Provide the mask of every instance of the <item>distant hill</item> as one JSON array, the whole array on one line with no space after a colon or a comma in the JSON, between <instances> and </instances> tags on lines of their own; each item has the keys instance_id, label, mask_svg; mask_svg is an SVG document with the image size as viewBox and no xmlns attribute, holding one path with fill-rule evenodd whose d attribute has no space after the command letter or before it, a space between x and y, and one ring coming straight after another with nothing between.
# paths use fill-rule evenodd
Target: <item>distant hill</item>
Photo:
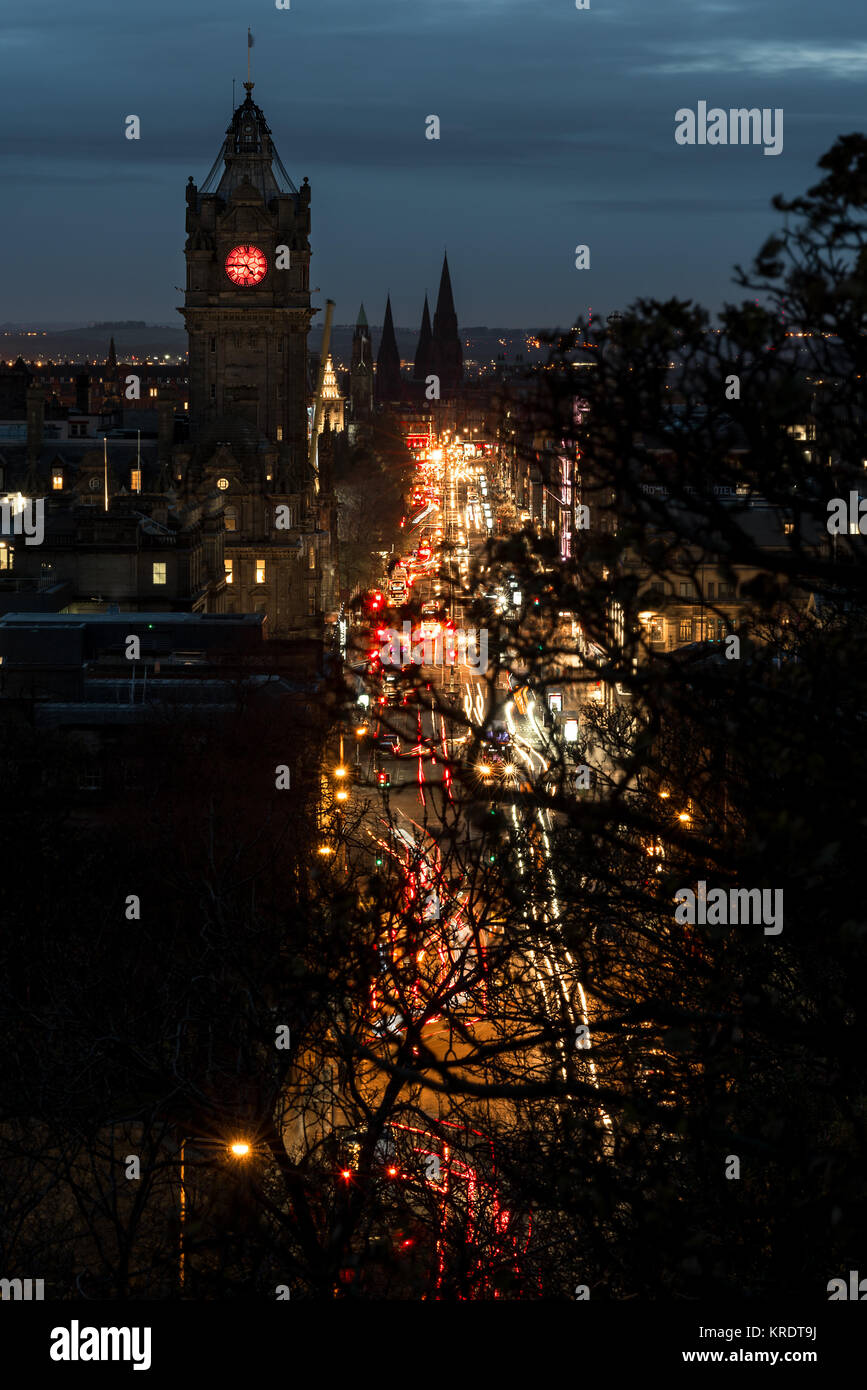
<instances>
[{"instance_id":1,"label":"distant hill","mask_svg":"<svg viewBox=\"0 0 867 1390\"><path fill-rule=\"evenodd\" d=\"M186 334L181 326L138 323L134 321L109 322L69 328L28 329L20 324L0 328L0 360L11 361L20 356L27 360L41 361L102 362L108 356L110 338L114 337L118 359L168 357L170 361L184 358L187 350ZM503 352L511 362L517 353L523 353L526 360L539 360L545 353L526 349L527 330L516 328L509 329L476 326L461 330L464 356L487 363ZM347 367L351 359L353 325L332 325L331 352L338 363ZM396 327L396 337L401 358L407 363L414 359L418 328ZM312 328L309 339L310 351L319 353L322 329L319 322ZM373 353L377 353L382 326L372 325Z\"/></svg>"}]
</instances>

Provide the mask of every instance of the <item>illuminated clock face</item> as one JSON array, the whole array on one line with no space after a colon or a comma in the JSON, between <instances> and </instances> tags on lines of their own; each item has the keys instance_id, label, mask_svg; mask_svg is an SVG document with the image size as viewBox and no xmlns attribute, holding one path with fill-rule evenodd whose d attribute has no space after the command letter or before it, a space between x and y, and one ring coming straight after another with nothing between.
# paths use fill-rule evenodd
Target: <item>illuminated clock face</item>
<instances>
[{"instance_id":1,"label":"illuminated clock face","mask_svg":"<svg viewBox=\"0 0 867 1390\"><path fill-rule=\"evenodd\" d=\"M226 259L225 266L227 275L234 284L244 287L254 286L262 280L267 271L267 260L261 249L254 245L241 245L232 249Z\"/></svg>"}]
</instances>

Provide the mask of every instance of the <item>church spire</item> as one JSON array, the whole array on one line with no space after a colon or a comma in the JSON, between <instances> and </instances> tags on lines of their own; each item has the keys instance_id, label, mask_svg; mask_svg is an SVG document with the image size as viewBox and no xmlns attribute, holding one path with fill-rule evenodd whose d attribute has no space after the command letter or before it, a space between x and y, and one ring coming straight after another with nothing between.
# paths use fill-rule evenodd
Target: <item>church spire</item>
<instances>
[{"instance_id":1,"label":"church spire","mask_svg":"<svg viewBox=\"0 0 867 1390\"><path fill-rule=\"evenodd\" d=\"M445 253L433 326L433 338L431 354L432 371L440 377L440 389L443 394L455 392L461 383L463 375L463 358L447 258Z\"/></svg>"},{"instance_id":2,"label":"church spire","mask_svg":"<svg viewBox=\"0 0 867 1390\"><path fill-rule=\"evenodd\" d=\"M375 382L375 393L377 402L395 401L401 399L403 392L403 386L400 369L400 357L395 334L389 294L387 298L386 310L381 341L377 358Z\"/></svg>"},{"instance_id":3,"label":"church spire","mask_svg":"<svg viewBox=\"0 0 867 1390\"><path fill-rule=\"evenodd\" d=\"M413 375L414 379L423 381L429 373L431 354L432 334L431 323L427 293L425 293L424 305L420 331L415 357Z\"/></svg>"}]
</instances>

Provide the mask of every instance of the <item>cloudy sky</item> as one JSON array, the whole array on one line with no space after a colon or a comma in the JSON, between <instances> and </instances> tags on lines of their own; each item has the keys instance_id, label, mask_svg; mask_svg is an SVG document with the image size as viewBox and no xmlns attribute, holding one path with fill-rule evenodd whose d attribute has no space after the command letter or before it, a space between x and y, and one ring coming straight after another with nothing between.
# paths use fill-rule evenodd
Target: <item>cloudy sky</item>
<instances>
[{"instance_id":1,"label":"cloudy sky","mask_svg":"<svg viewBox=\"0 0 867 1390\"><path fill-rule=\"evenodd\" d=\"M377 324L389 288L398 324L417 324L425 288L435 291L446 244L462 325L563 325L591 305L595 317L645 295L695 297L714 309L735 296L730 267L746 262L777 220L768 203L775 191L794 195L816 180L815 162L839 134L863 128L866 45L857 6L842 0L595 0L582 12L569 0L295 0L283 11L270 0L42 1L5 8L0 19L4 276L2 320L55 322L124 317L179 324L177 286L183 284L184 186L189 173L202 182L219 148L231 111L232 77L242 98L248 23L254 32L254 99L263 107L285 166L297 185L306 174L312 184L313 284L336 301L336 322L352 321L361 298ZM674 143L675 110L707 106L784 108L784 149L776 158L755 147L683 147ZM141 117L141 141L124 139L124 117ZM575 270L575 246L590 246L590 270ZM425 139L425 117L440 116L441 140Z\"/></svg>"}]
</instances>

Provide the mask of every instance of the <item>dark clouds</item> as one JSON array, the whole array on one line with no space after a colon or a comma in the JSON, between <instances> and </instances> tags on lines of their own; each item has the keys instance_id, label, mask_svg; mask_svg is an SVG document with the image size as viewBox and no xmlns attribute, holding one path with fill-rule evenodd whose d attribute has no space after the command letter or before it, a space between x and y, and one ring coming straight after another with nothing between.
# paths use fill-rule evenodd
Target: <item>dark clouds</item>
<instances>
[{"instance_id":1,"label":"dark clouds","mask_svg":"<svg viewBox=\"0 0 867 1390\"><path fill-rule=\"evenodd\" d=\"M313 188L314 284L337 301L337 321L349 321L362 297L376 322L390 287L398 323L416 323L425 287L436 290L443 245L448 244L459 311L464 323L552 324L592 305L595 316L643 294L697 297L713 308L732 295L731 265L745 263L776 220L768 205L773 192L798 192L815 179L815 161L838 133L858 128L866 44L848 1L732 4L684 0L592 0L589 12L563 0L295 0L287 12L259 0L244 12L231 0L110 4L104 0L50 1L0 18L3 65L3 242L14 246L14 273L5 277L4 319L137 318L171 322L183 277L183 186L189 173L202 181L216 155L231 108L232 77L246 77L246 24L253 27L255 95L269 119L281 157L296 183L308 174ZM711 105L781 107L785 110L785 152L773 159L754 148L681 148L673 143L674 111L702 99ZM132 112L142 119L142 141L125 141L122 118ZM424 117L435 112L443 122L440 142L424 140ZM591 271L574 270L574 246L591 245Z\"/></svg>"}]
</instances>

